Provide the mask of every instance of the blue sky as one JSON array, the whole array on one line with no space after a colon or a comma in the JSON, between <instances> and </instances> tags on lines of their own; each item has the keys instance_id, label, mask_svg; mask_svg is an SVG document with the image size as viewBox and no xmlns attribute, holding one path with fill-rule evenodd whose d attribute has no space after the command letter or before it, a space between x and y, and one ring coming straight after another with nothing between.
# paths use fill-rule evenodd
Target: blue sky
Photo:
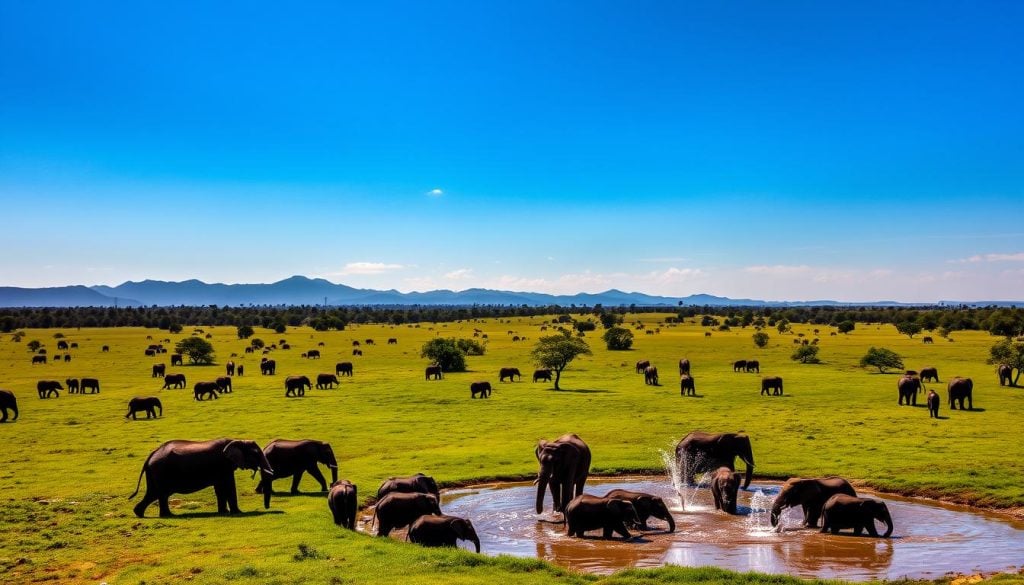
<instances>
[{"instance_id":1,"label":"blue sky","mask_svg":"<svg viewBox=\"0 0 1024 585\"><path fill-rule=\"evenodd\" d=\"M700 293L771 299L906 300L1024 298L1024 4L1017 2L785 2L375 3L371 5L247 3L0 3L0 200L5 218L0 234L0 285L114 284L144 278L264 283L299 273L357 286L406 290L483 287L565 293L616 288L677 296Z\"/></svg>"}]
</instances>

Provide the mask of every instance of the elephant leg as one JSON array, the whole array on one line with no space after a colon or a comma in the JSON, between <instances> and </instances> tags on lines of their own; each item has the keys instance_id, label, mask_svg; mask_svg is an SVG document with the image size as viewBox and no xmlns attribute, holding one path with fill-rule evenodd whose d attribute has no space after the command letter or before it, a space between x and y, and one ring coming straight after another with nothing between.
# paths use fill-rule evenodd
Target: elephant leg
<instances>
[{"instance_id":1,"label":"elephant leg","mask_svg":"<svg viewBox=\"0 0 1024 585\"><path fill-rule=\"evenodd\" d=\"M805 526L809 528L816 528L818 524L820 513L820 508L804 506L805 518Z\"/></svg>"},{"instance_id":2,"label":"elephant leg","mask_svg":"<svg viewBox=\"0 0 1024 585\"><path fill-rule=\"evenodd\" d=\"M228 477L224 484L225 496L230 513L235 514L241 513L238 505L236 484L233 472Z\"/></svg>"},{"instance_id":3,"label":"elephant leg","mask_svg":"<svg viewBox=\"0 0 1024 585\"><path fill-rule=\"evenodd\" d=\"M854 533L856 536L860 536L862 534L864 526L858 525L854 527Z\"/></svg>"},{"instance_id":4,"label":"elephant leg","mask_svg":"<svg viewBox=\"0 0 1024 585\"><path fill-rule=\"evenodd\" d=\"M973 410L973 399L971 395L968 395L967 399L968 405L968 410Z\"/></svg>"},{"instance_id":5,"label":"elephant leg","mask_svg":"<svg viewBox=\"0 0 1024 585\"><path fill-rule=\"evenodd\" d=\"M874 524L874 519L869 518L865 526L867 532L870 536L874 537L878 537L878 534Z\"/></svg>"},{"instance_id":6,"label":"elephant leg","mask_svg":"<svg viewBox=\"0 0 1024 585\"><path fill-rule=\"evenodd\" d=\"M163 518L168 517L172 517L173 515L170 510L169 505L169 500L170 496L169 495L163 495L159 497L159 516Z\"/></svg>"},{"instance_id":7,"label":"elephant leg","mask_svg":"<svg viewBox=\"0 0 1024 585\"><path fill-rule=\"evenodd\" d=\"M613 527L609 525L606 525L603 529L603 538L606 539L611 539L613 536Z\"/></svg>"},{"instance_id":8,"label":"elephant leg","mask_svg":"<svg viewBox=\"0 0 1024 585\"><path fill-rule=\"evenodd\" d=\"M327 491L327 485L326 481L324 477L318 468L315 462L306 470L320 485L322 491Z\"/></svg>"},{"instance_id":9,"label":"elephant leg","mask_svg":"<svg viewBox=\"0 0 1024 585\"><path fill-rule=\"evenodd\" d=\"M620 521L613 527L614 531L622 535L624 539L629 539L633 537L626 527L624 523Z\"/></svg>"},{"instance_id":10,"label":"elephant leg","mask_svg":"<svg viewBox=\"0 0 1024 585\"><path fill-rule=\"evenodd\" d=\"M300 468L293 477L291 491L292 494L299 494L299 489L298 489L301 478L305 470Z\"/></svg>"},{"instance_id":11,"label":"elephant leg","mask_svg":"<svg viewBox=\"0 0 1024 585\"><path fill-rule=\"evenodd\" d=\"M133 510L136 516L140 518L144 517L145 510L151 503L157 499L157 498L151 496L148 491L139 502L134 506ZM163 510L161 507L161 514Z\"/></svg>"},{"instance_id":12,"label":"elephant leg","mask_svg":"<svg viewBox=\"0 0 1024 585\"><path fill-rule=\"evenodd\" d=\"M218 513L221 514L227 514L228 512L226 492L226 482L222 482L215 483L214 488L217 501Z\"/></svg>"}]
</instances>

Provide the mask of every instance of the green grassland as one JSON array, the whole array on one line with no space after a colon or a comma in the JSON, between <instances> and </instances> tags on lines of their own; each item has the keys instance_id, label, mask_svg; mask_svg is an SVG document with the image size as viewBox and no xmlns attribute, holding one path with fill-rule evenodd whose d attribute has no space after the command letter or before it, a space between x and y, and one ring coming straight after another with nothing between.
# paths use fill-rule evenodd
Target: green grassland
<instances>
[{"instance_id":1,"label":"green grassland","mask_svg":"<svg viewBox=\"0 0 1024 585\"><path fill-rule=\"evenodd\" d=\"M361 325L325 334L299 327L280 335L261 328L255 334L269 344L286 338L294 349L272 353L278 364L277 376L259 376L259 354L245 354L233 327L207 327L220 365L230 359L247 367L232 393L202 404L192 400L191 384L223 375L223 365L167 368L188 375L189 390L159 390L162 381L150 377L151 365L170 356L144 357L143 348L168 337L176 341L186 335L146 329L86 329L61 331L79 345L71 362L31 366L27 342L38 338L53 354L56 330L29 330L21 344L4 335L0 343L0 387L16 392L21 412L18 422L1 425L0 572L6 582L157 583L191 581L202 583L503 583L798 582L790 578L740 575L713 570L630 571L603 578L569 572L540 561L483 557L462 551L434 551L346 532L332 525L323 494L276 497L266 512L247 473L237 474L243 516L218 517L212 489L180 497L171 504L178 517L159 520L155 504L138 520L126 498L134 489L142 463L151 450L167 439L251 438L263 445L275 438L312 438L330 441L340 461L339 476L356 482L365 500L387 476L425 472L447 486L494 478L524 478L536 473L535 440L575 431L592 447L593 473L662 472L661 454L690 430L741 431L751 434L759 477L835 474L878 488L1002 508L1024 507L1024 389L999 387L986 353L996 339L983 332L957 332L930 345L899 335L892 326L861 324L849 335L830 336L828 327L820 326L821 365L801 365L790 360L795 335L772 332L768 348L755 349L749 328L705 335L705 329L690 323L672 327L660 323L664 315L629 315L662 330L656 335L638 334L632 351L608 352L600 341L600 330L587 335L594 354L575 361L562 377L562 392L545 383L532 383L529 354L545 317L414 326ZM936 365L944 382L955 374L975 379L975 412L950 411L944 401L940 420L929 419L926 408L897 407L896 376L873 373L856 365L871 345L888 347L903 355L908 369ZM425 382L420 346L434 336L471 337L475 327L489 334L486 356L468 358L471 371ZM337 361L354 361L356 375L333 390L311 390L303 399L285 399L283 381L286 375L332 372ZM38 400L36 380L99 377L102 393ZM785 397L760 397L758 375L732 372L732 360L759 358L762 374L785 377ZM160 395L165 417L153 421L124 419L129 397ZM675 368L679 357L691 359L699 398L680 398ZM632 368L638 359L650 359L661 371L662 387L648 387ZM495 389L490 400L470 400L469 382L490 379ZM523 382L499 384L497 370L512 365L524 371ZM375 339L361 357L352 357L352 340ZM299 354L321 342L324 359L305 360ZM812 337L814 326L796 326L793 331ZM306 476L301 489L313 493L316 483ZM509 330L528 339L513 343Z\"/></svg>"}]
</instances>

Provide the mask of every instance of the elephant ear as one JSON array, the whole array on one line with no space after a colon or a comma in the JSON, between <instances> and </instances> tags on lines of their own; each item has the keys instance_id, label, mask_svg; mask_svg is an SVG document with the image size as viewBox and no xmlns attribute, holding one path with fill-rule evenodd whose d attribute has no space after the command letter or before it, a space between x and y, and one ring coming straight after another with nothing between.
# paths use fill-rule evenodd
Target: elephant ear
<instances>
[{"instance_id":1,"label":"elephant ear","mask_svg":"<svg viewBox=\"0 0 1024 585\"><path fill-rule=\"evenodd\" d=\"M460 540L467 540L468 530L468 523L465 519L457 518L451 522L450 526Z\"/></svg>"},{"instance_id":2,"label":"elephant ear","mask_svg":"<svg viewBox=\"0 0 1024 585\"><path fill-rule=\"evenodd\" d=\"M226 445L223 451L224 455L230 460L235 468L243 468L246 462L242 442L237 440L233 440Z\"/></svg>"}]
</instances>

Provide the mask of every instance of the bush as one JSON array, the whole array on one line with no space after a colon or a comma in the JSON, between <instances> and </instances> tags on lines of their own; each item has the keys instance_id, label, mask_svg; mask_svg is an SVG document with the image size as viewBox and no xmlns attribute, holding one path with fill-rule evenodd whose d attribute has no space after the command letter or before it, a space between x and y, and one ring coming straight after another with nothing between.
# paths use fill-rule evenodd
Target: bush
<instances>
[{"instance_id":1,"label":"bush","mask_svg":"<svg viewBox=\"0 0 1024 585\"><path fill-rule=\"evenodd\" d=\"M265 343L262 339L258 338L254 338L250 340L250 345L254 350L259 350L265 347Z\"/></svg>"},{"instance_id":2,"label":"bush","mask_svg":"<svg viewBox=\"0 0 1024 585\"><path fill-rule=\"evenodd\" d=\"M900 356L891 350L884 348L871 347L866 354L860 361L860 367L877 367L880 373L884 373L888 369L896 369L900 370L904 369L904 365Z\"/></svg>"},{"instance_id":3,"label":"bush","mask_svg":"<svg viewBox=\"0 0 1024 585\"><path fill-rule=\"evenodd\" d=\"M27 347L30 351L35 352L41 347L42 347L42 343L38 340L31 340L27 345Z\"/></svg>"},{"instance_id":4,"label":"bush","mask_svg":"<svg viewBox=\"0 0 1024 585\"><path fill-rule=\"evenodd\" d=\"M837 326L838 333L847 334L855 329L855 322L851 320L847 320L839 323Z\"/></svg>"},{"instance_id":5,"label":"bush","mask_svg":"<svg viewBox=\"0 0 1024 585\"><path fill-rule=\"evenodd\" d=\"M596 324L592 321L588 320L586 321L576 321L574 324L575 329L580 332L591 331L596 330Z\"/></svg>"},{"instance_id":6,"label":"bush","mask_svg":"<svg viewBox=\"0 0 1024 585\"><path fill-rule=\"evenodd\" d=\"M753 341L756 347L761 348L766 347L770 339L769 335L760 331L752 335Z\"/></svg>"},{"instance_id":7,"label":"bush","mask_svg":"<svg viewBox=\"0 0 1024 585\"><path fill-rule=\"evenodd\" d=\"M273 325L273 330L278 334L282 334L286 332L287 328L287 326L283 323L277 323Z\"/></svg>"},{"instance_id":8,"label":"bush","mask_svg":"<svg viewBox=\"0 0 1024 585\"><path fill-rule=\"evenodd\" d=\"M603 338L606 344L608 350L613 350L618 351L631 349L634 337L632 332L625 328L619 327L611 327L604 333Z\"/></svg>"},{"instance_id":9,"label":"bush","mask_svg":"<svg viewBox=\"0 0 1024 585\"><path fill-rule=\"evenodd\" d=\"M429 359L434 363L441 367L442 371L447 372L460 372L466 370L466 365L465 354L458 346L455 338L435 338L425 343L421 350L421 357Z\"/></svg>"},{"instance_id":10,"label":"bush","mask_svg":"<svg viewBox=\"0 0 1024 585\"><path fill-rule=\"evenodd\" d=\"M816 364L821 362L817 355L819 351L819 346L809 345L802 345L793 352L791 359L800 363L807 364Z\"/></svg>"},{"instance_id":11,"label":"bush","mask_svg":"<svg viewBox=\"0 0 1024 585\"><path fill-rule=\"evenodd\" d=\"M239 339L246 339L254 335L254 330L251 326L247 325L242 325L237 327L237 335Z\"/></svg>"},{"instance_id":12,"label":"bush","mask_svg":"<svg viewBox=\"0 0 1024 585\"><path fill-rule=\"evenodd\" d=\"M602 313L599 318L603 327L606 329L610 329L614 327L622 322L622 317L613 313Z\"/></svg>"},{"instance_id":13,"label":"bush","mask_svg":"<svg viewBox=\"0 0 1024 585\"><path fill-rule=\"evenodd\" d=\"M182 324L172 322L167 327L168 331L173 334L177 334L181 332L183 328Z\"/></svg>"},{"instance_id":14,"label":"bush","mask_svg":"<svg viewBox=\"0 0 1024 585\"><path fill-rule=\"evenodd\" d=\"M485 346L479 342L471 339L460 338L460 339L455 340L456 347L466 355L469 356L481 356L485 354Z\"/></svg>"}]
</instances>

